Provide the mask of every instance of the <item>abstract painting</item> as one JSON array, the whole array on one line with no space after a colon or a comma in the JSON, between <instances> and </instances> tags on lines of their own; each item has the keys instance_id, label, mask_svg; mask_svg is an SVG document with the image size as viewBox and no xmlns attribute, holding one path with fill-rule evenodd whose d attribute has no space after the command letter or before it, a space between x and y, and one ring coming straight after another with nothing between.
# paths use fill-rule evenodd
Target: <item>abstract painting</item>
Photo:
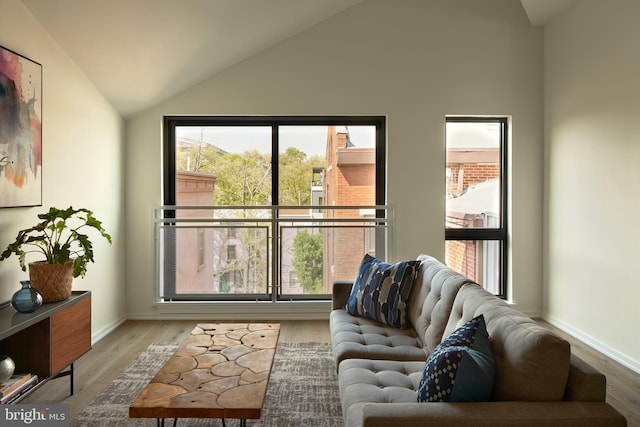
<instances>
[{"instance_id":1,"label":"abstract painting","mask_svg":"<svg viewBox=\"0 0 640 427\"><path fill-rule=\"evenodd\" d=\"M0 207L40 206L42 202L42 65L0 46Z\"/></svg>"}]
</instances>

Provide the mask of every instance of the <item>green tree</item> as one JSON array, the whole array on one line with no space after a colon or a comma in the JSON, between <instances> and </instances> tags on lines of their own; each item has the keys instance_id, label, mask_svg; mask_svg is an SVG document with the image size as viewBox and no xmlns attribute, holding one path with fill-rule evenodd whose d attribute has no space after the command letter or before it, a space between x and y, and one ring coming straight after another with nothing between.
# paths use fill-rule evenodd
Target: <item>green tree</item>
<instances>
[{"instance_id":1,"label":"green tree","mask_svg":"<svg viewBox=\"0 0 640 427\"><path fill-rule=\"evenodd\" d=\"M305 153L296 148L290 147L279 156L279 173L280 177L279 190L279 201L281 205L306 206L311 204L311 195L310 188L313 176L313 166L324 166L323 159L319 156L313 156L308 159Z\"/></svg>"},{"instance_id":2,"label":"green tree","mask_svg":"<svg viewBox=\"0 0 640 427\"><path fill-rule=\"evenodd\" d=\"M271 204L271 160L269 155L263 154L256 150L249 150L241 154L233 153L216 156L210 166L210 172L217 177L214 194L214 204L230 206L257 206ZM221 268L222 274L229 274L235 271L241 271L242 284L234 283L239 287L236 291L253 293L258 292L263 292L266 281L266 257L263 251L265 246L266 235L262 232L253 228L245 228L241 227L237 237L241 244L236 258ZM257 215L256 211L236 211L238 218L251 218ZM218 250L225 250L226 244L218 246Z\"/></svg>"},{"instance_id":3,"label":"green tree","mask_svg":"<svg viewBox=\"0 0 640 427\"><path fill-rule=\"evenodd\" d=\"M215 159L221 156L219 148L204 142L202 140L197 144L193 144L183 145L176 147L176 171L182 171L214 174L212 167Z\"/></svg>"},{"instance_id":4,"label":"green tree","mask_svg":"<svg viewBox=\"0 0 640 427\"><path fill-rule=\"evenodd\" d=\"M216 205L250 206L267 205L271 203L271 164L270 157L255 150L251 150L240 154L233 153L216 157L212 165L212 170L217 178L214 195Z\"/></svg>"},{"instance_id":5,"label":"green tree","mask_svg":"<svg viewBox=\"0 0 640 427\"><path fill-rule=\"evenodd\" d=\"M215 187L215 204L235 206L242 205L269 205L272 200L271 174L272 170L270 156L254 150L237 153L222 154L216 146L204 143L180 146L176 151L177 170L215 175L217 179ZM324 159L320 156L307 157L305 153L296 148L290 147L279 156L279 204L283 205L306 206L311 204L311 194L310 189L313 167L324 167Z\"/></svg>"},{"instance_id":6,"label":"green tree","mask_svg":"<svg viewBox=\"0 0 640 427\"><path fill-rule=\"evenodd\" d=\"M307 230L301 230L296 235L293 242L293 259L292 264L295 272L302 285L304 291L308 294L319 294L323 293L323 239L322 234L309 234Z\"/></svg>"},{"instance_id":7,"label":"green tree","mask_svg":"<svg viewBox=\"0 0 640 427\"><path fill-rule=\"evenodd\" d=\"M176 151L177 170L205 173L217 176L213 200L215 205L236 206L253 206L270 205L272 201L272 167L270 154L263 154L256 150L249 150L242 153L223 153L215 146L201 142L180 147ZM306 206L311 204L311 194L310 187L313 176L313 167L324 167L324 160L320 155L308 158L306 153L292 147L279 155L279 204L286 205ZM263 286L267 279L262 273L266 271L264 250L266 236L254 229L242 227L240 222L236 224L241 227L237 238L241 243L236 259L220 266L221 277L228 278L234 272L241 271L243 284L241 286L243 292L258 292L257 286ZM302 282L304 291L311 294L323 293L322 268L322 235L310 235L305 231L298 234L294 242L294 270ZM242 212L238 211L238 218L250 218L260 214L256 211L247 210ZM225 250L226 245L221 242L218 246L219 251Z\"/></svg>"}]
</instances>

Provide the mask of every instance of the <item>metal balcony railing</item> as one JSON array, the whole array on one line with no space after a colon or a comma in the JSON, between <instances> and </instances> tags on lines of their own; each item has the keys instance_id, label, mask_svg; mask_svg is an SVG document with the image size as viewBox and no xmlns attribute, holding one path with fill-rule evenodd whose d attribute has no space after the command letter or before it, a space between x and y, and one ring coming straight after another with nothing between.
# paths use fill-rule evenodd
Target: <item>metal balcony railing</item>
<instances>
[{"instance_id":1,"label":"metal balcony railing","mask_svg":"<svg viewBox=\"0 0 640 427\"><path fill-rule=\"evenodd\" d=\"M354 280L361 260L366 253L383 258L388 254L388 244L393 227L393 210L388 206L163 206L153 209L156 285L156 298L158 302L186 301L281 301L330 299L332 282L338 280Z\"/></svg>"}]
</instances>

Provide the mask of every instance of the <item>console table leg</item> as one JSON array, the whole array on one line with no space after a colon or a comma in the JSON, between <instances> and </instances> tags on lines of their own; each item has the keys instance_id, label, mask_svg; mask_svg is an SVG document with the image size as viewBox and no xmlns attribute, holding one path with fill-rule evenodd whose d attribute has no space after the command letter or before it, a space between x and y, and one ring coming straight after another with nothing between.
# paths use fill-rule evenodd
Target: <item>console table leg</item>
<instances>
[{"instance_id":1,"label":"console table leg","mask_svg":"<svg viewBox=\"0 0 640 427\"><path fill-rule=\"evenodd\" d=\"M68 367L68 369L64 371L60 372L54 376L51 377L51 379L62 378L60 377L69 376L70 378L70 395L74 395L74 365L72 362Z\"/></svg>"},{"instance_id":2,"label":"console table leg","mask_svg":"<svg viewBox=\"0 0 640 427\"><path fill-rule=\"evenodd\" d=\"M72 362L70 365L70 395L74 395L74 365Z\"/></svg>"}]
</instances>

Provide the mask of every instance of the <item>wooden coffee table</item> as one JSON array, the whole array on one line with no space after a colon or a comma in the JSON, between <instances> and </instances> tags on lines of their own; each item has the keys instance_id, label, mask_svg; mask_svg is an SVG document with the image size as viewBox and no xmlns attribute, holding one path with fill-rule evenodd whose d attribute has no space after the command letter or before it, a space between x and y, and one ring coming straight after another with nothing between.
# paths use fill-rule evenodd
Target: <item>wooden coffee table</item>
<instances>
[{"instance_id":1,"label":"wooden coffee table","mask_svg":"<svg viewBox=\"0 0 640 427\"><path fill-rule=\"evenodd\" d=\"M129 418L156 418L159 425L164 425L164 418L174 418L174 426L179 418L216 418L227 419L241 419L241 425L246 425L246 420L260 418L278 340L280 325L271 323L199 323L192 332L129 407Z\"/></svg>"}]
</instances>

